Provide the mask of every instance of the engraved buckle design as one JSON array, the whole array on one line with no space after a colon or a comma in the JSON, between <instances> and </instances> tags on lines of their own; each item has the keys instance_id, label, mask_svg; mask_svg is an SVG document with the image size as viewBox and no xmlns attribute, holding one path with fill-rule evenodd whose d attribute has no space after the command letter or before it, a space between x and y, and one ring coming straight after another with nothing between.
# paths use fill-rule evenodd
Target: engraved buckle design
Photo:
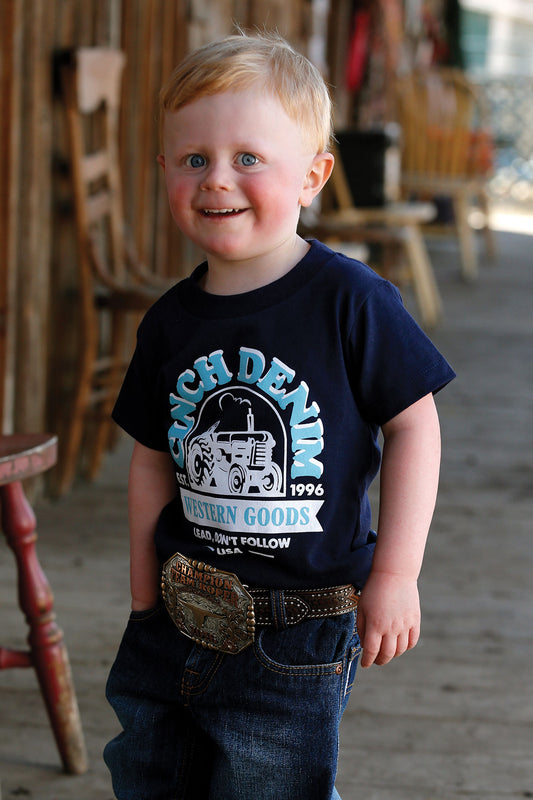
<instances>
[{"instance_id":1,"label":"engraved buckle design","mask_svg":"<svg viewBox=\"0 0 533 800\"><path fill-rule=\"evenodd\" d=\"M235 575L176 553L164 563L162 574L162 595L170 617L183 634L205 647L230 654L236 654L251 644L254 640L255 622L253 599Z\"/></svg>"}]
</instances>

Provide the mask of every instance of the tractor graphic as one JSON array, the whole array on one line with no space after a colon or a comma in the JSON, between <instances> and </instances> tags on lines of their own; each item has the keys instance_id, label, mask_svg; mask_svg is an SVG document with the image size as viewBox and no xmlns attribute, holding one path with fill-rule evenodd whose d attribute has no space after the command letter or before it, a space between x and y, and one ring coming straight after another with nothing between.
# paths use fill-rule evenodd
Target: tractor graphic
<instances>
[{"instance_id":1,"label":"tractor graphic","mask_svg":"<svg viewBox=\"0 0 533 800\"><path fill-rule=\"evenodd\" d=\"M227 494L245 495L251 493L280 494L283 480L281 468L271 459L276 441L269 431L256 431L253 412L249 407L247 415L247 430L232 432L218 432L220 421L216 422L204 432L191 439L188 446L187 467L190 482L200 488L207 490L217 489Z\"/></svg>"}]
</instances>

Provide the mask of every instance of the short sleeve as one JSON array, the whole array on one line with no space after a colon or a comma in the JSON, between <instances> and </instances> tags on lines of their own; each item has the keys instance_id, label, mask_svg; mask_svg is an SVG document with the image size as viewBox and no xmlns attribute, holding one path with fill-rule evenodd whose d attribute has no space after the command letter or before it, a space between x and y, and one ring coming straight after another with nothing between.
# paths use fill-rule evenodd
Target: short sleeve
<instances>
[{"instance_id":1,"label":"short sleeve","mask_svg":"<svg viewBox=\"0 0 533 800\"><path fill-rule=\"evenodd\" d=\"M350 344L353 361L355 393L363 417L373 424L382 425L429 393L436 393L455 377L454 371L405 308L397 288L387 281L378 281L359 309L351 331Z\"/></svg>"},{"instance_id":2,"label":"short sleeve","mask_svg":"<svg viewBox=\"0 0 533 800\"><path fill-rule=\"evenodd\" d=\"M155 355L156 345L147 334L142 322L137 335L137 344L113 410L112 416L116 423L137 441L149 448L161 451L168 450L168 439L166 431L161 423L166 419L164 404L164 392L158 360Z\"/></svg>"}]
</instances>

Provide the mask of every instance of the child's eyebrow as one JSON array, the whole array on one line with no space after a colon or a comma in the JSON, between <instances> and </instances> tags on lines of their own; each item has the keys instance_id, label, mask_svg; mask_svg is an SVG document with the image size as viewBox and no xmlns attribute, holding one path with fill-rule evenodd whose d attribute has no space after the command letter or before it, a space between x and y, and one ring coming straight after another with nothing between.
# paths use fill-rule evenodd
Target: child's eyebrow
<instances>
[{"instance_id":1,"label":"child's eyebrow","mask_svg":"<svg viewBox=\"0 0 533 800\"><path fill-rule=\"evenodd\" d=\"M263 141L259 143L260 142L248 142L234 143L230 144L225 148L230 155L237 155L243 153L248 153L263 158L268 157L269 150L268 143ZM194 144L187 144L180 146L178 152L180 156L196 154L204 155L209 157L213 151L218 147L211 144L204 144L197 142Z\"/></svg>"},{"instance_id":2,"label":"child's eyebrow","mask_svg":"<svg viewBox=\"0 0 533 800\"><path fill-rule=\"evenodd\" d=\"M234 149L238 152L250 152L256 154L267 154L272 148L271 142L267 139L257 137L252 141L243 141L235 144Z\"/></svg>"}]
</instances>

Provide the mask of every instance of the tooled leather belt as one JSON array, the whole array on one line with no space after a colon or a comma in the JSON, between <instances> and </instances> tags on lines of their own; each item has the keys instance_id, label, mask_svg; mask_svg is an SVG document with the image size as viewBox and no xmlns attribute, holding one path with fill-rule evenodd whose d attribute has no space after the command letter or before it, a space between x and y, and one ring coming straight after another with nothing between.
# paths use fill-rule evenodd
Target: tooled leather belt
<instances>
[{"instance_id":1,"label":"tooled leather belt","mask_svg":"<svg viewBox=\"0 0 533 800\"><path fill-rule=\"evenodd\" d=\"M353 585L349 584L340 586L317 589L284 590L279 592L282 602L272 602L272 592L267 589L247 589L254 601L255 625L294 625L306 619L317 619L340 615L353 610L357 607L359 597Z\"/></svg>"}]
</instances>

